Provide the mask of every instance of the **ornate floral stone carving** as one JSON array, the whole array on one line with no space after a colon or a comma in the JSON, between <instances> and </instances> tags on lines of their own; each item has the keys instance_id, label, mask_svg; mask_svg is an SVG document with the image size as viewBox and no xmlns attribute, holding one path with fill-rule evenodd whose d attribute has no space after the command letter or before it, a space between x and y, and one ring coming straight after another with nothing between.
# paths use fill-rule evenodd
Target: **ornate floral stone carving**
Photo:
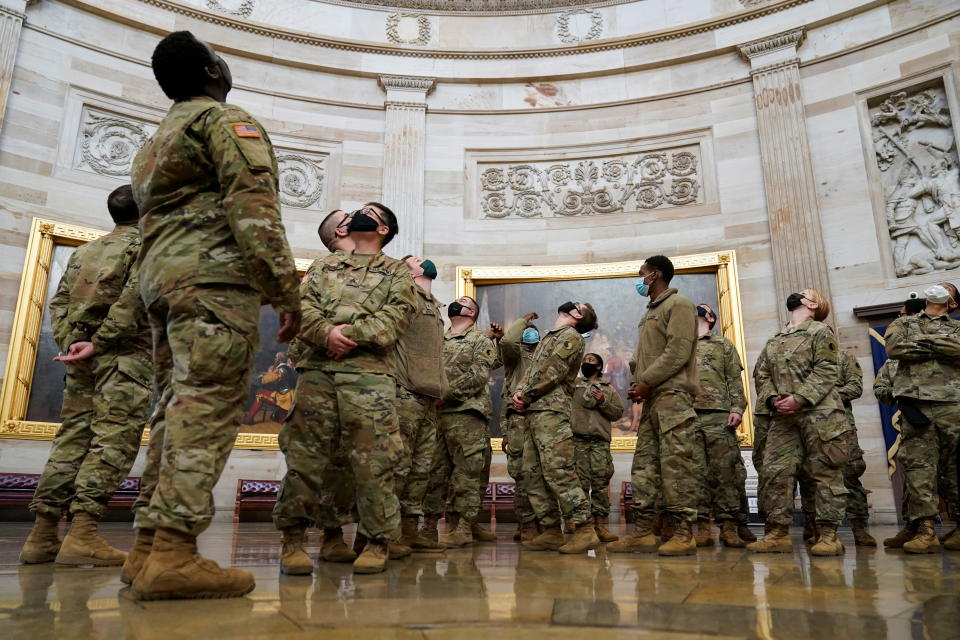
<instances>
[{"instance_id":1,"label":"ornate floral stone carving","mask_svg":"<svg viewBox=\"0 0 960 640\"><path fill-rule=\"evenodd\" d=\"M310 157L301 153L278 151L277 158L280 173L279 178L280 198L282 203L287 206L299 208L312 208L321 205L324 190L325 170L324 164L325 158Z\"/></svg>"},{"instance_id":2,"label":"ornate floral stone carving","mask_svg":"<svg viewBox=\"0 0 960 640\"><path fill-rule=\"evenodd\" d=\"M426 45L431 40L432 26L429 17L421 14L395 13L388 16L386 24L386 37L393 44L407 44L421 46ZM411 37L413 29L417 30L416 35Z\"/></svg>"},{"instance_id":3,"label":"ornate floral stone carving","mask_svg":"<svg viewBox=\"0 0 960 640\"><path fill-rule=\"evenodd\" d=\"M103 175L115 177L127 177L130 173L130 169L134 156L156 129L157 125L89 108L85 108L82 114L76 167Z\"/></svg>"},{"instance_id":4,"label":"ornate floral stone carving","mask_svg":"<svg viewBox=\"0 0 960 640\"><path fill-rule=\"evenodd\" d=\"M556 26L557 35L561 42L569 44L599 39L602 34L604 25L602 15L597 9L572 9L562 13L557 17ZM577 16L584 16L589 18L589 24L585 32L581 32L572 23Z\"/></svg>"},{"instance_id":5,"label":"ornate floral stone carving","mask_svg":"<svg viewBox=\"0 0 960 640\"><path fill-rule=\"evenodd\" d=\"M205 0L206 8L232 16L248 18L251 15L255 6L255 0L241 0L239 3L233 2L236 6L232 9L224 5L218 0Z\"/></svg>"},{"instance_id":6,"label":"ornate floral stone carving","mask_svg":"<svg viewBox=\"0 0 960 640\"><path fill-rule=\"evenodd\" d=\"M697 146L687 149L631 154L612 158L584 159L567 162L540 162L488 166L480 171L480 207L483 218L507 218L566 217L626 212L694 204L702 201Z\"/></svg>"},{"instance_id":7,"label":"ornate floral stone carving","mask_svg":"<svg viewBox=\"0 0 960 640\"><path fill-rule=\"evenodd\" d=\"M883 96L870 103L870 121L875 157L881 180L885 204L885 219L891 239L894 265L897 277L925 274L938 269L952 269L960 267L960 177L955 135L942 78L932 83Z\"/></svg>"}]
</instances>

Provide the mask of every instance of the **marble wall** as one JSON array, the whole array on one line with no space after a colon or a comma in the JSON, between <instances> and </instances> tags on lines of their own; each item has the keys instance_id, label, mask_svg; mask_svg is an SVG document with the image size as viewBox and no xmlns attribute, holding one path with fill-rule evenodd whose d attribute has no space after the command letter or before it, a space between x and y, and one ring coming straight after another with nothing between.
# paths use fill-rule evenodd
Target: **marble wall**
<instances>
[{"instance_id":1,"label":"marble wall","mask_svg":"<svg viewBox=\"0 0 960 640\"><path fill-rule=\"evenodd\" d=\"M933 90L936 115L956 132L956 76L960 50L958 10L947 0L771 2L779 11L742 17L742 4L727 0L677 3L653 0L600 7L605 27L592 50L558 40L555 22L561 11L515 16L426 15L432 26L429 41L392 48L384 24L391 12L308 1L288 2L208 0L40 0L17 10L26 16L14 53L0 51L0 78L12 76L0 139L0 363L5 359L30 221L33 216L106 229L105 194L123 180L126 158L169 106L149 72L149 53L162 32L186 27L212 43L231 64L237 87L229 99L255 113L273 137L284 164L284 219L297 258L321 254L314 228L326 209L374 200L408 178L410 165L397 172L396 127L421 126L422 162L422 210L400 211L422 225L422 251L440 266L437 295L447 301L454 295L456 266L601 262L732 249L737 251L746 333L747 360L751 364L780 321L767 180L779 165L765 154L750 63L738 56L738 46L796 28L804 31L795 53L797 115L809 147L809 186L819 212L824 254L807 258L824 264L841 342L856 353L866 373L867 394L854 403L875 519L890 521L895 511L876 403L868 390L873 379L866 325L851 313L858 306L901 300L924 284L954 277L952 258L925 268L898 269L898 242L886 220L896 181L877 164L877 117L898 94ZM284 472L279 452L237 451L216 491L216 504L228 514L238 478L277 478ZM424 117L410 121L389 118L383 75L431 79ZM37 471L49 443L5 440L0 441L0 471ZM629 475L629 454L617 454L614 492ZM571 214L563 205L587 194L592 204ZM567 45L571 48L544 56L522 51ZM789 137L777 142L780 154L797 153ZM417 39L419 33L399 23L400 39ZM939 179L956 190L955 166ZM498 456L492 475L506 478L504 460ZM947 249L954 225L940 223ZM660 173L648 156L667 154ZM504 193L508 216L498 207L496 193Z\"/></svg>"}]
</instances>

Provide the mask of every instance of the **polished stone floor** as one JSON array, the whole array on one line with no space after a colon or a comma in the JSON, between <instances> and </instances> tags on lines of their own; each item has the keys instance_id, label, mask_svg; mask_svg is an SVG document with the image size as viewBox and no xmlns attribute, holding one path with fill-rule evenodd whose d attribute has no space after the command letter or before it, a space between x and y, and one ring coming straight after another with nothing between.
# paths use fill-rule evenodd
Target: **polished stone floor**
<instances>
[{"instance_id":1,"label":"polished stone floor","mask_svg":"<svg viewBox=\"0 0 960 640\"><path fill-rule=\"evenodd\" d=\"M898 638L960 638L960 553L912 557L881 549L855 549L846 533L847 554L836 558L812 558L800 547L791 556L754 555L742 550L706 549L694 557L668 559L650 555L608 555L603 550L583 557L521 551L510 538L513 525L501 525L499 543L392 561L386 574L353 576L349 565L320 564L313 577L280 577L278 536L269 524L215 524L201 539L201 551L222 564L249 568L257 578L257 589L245 599L139 603L122 596L118 569L57 568L53 565L18 566L16 556L29 528L26 523L0 523L0 639L148 638L166 640L220 638L305 638L431 640L438 638L506 640L724 637L835 640ZM104 535L117 546L128 548L130 535L127 523L104 523ZM878 538L895 532L890 526L873 530Z\"/></svg>"}]
</instances>

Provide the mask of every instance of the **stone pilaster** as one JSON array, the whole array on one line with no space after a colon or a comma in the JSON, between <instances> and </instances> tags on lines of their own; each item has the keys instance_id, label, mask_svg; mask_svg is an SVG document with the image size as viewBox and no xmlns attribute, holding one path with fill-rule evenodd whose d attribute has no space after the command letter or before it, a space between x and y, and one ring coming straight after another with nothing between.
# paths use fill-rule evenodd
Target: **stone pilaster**
<instances>
[{"instance_id":1,"label":"stone pilaster","mask_svg":"<svg viewBox=\"0 0 960 640\"><path fill-rule=\"evenodd\" d=\"M809 287L819 290L829 301L831 296L818 202L806 128L799 72L797 49L804 37L804 29L797 29L738 46L741 56L750 63L755 95L755 102L771 237L776 291L781 302L791 293ZM786 319L786 309L779 304L781 321Z\"/></svg>"},{"instance_id":2,"label":"stone pilaster","mask_svg":"<svg viewBox=\"0 0 960 640\"><path fill-rule=\"evenodd\" d=\"M398 216L400 233L385 250L389 255L399 258L407 254L422 255L423 241L425 182L425 129L426 97L435 84L433 78L395 76L380 76L380 83L386 93L385 108L383 191L382 202L391 208Z\"/></svg>"},{"instance_id":3,"label":"stone pilaster","mask_svg":"<svg viewBox=\"0 0 960 640\"><path fill-rule=\"evenodd\" d=\"M0 0L0 132L2 129L7 99L12 81L22 26L25 17L24 10L27 3L22 0Z\"/></svg>"}]
</instances>

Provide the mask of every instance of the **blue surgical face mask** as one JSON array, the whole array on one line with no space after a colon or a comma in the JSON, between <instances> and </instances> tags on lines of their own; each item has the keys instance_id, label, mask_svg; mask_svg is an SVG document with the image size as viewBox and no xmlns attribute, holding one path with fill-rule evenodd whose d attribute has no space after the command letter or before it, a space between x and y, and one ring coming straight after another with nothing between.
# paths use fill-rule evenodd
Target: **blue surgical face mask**
<instances>
[{"instance_id":1,"label":"blue surgical face mask","mask_svg":"<svg viewBox=\"0 0 960 640\"><path fill-rule=\"evenodd\" d=\"M540 341L540 336L537 330L531 327L526 329L525 329L522 335L521 342L528 345L536 344Z\"/></svg>"},{"instance_id":2,"label":"blue surgical face mask","mask_svg":"<svg viewBox=\"0 0 960 640\"><path fill-rule=\"evenodd\" d=\"M640 280L636 283L635 287L638 294L644 297L649 297L649 285L645 281L646 276Z\"/></svg>"}]
</instances>

